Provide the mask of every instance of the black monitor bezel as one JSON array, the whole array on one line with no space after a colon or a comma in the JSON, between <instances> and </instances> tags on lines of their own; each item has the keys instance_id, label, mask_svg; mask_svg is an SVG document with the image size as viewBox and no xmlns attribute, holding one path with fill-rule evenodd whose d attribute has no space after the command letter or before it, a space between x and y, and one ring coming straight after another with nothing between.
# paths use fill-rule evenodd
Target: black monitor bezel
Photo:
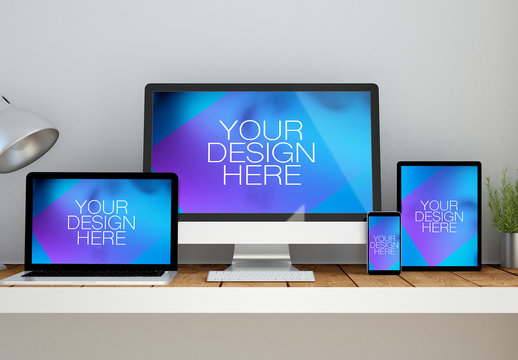
<instances>
[{"instance_id":1,"label":"black monitor bezel","mask_svg":"<svg viewBox=\"0 0 518 360\"><path fill-rule=\"evenodd\" d=\"M25 270L131 270L154 270L177 271L178 254L178 179L175 173L146 173L124 172L94 172L90 173L80 172L33 172L26 175L26 197L25 220ZM33 201L33 179L162 179L171 181L171 245L170 264L32 264L32 223Z\"/></svg>"},{"instance_id":2,"label":"black monitor bezel","mask_svg":"<svg viewBox=\"0 0 518 360\"><path fill-rule=\"evenodd\" d=\"M477 210L478 214L477 219L477 233L478 237L477 242L478 251L477 256L477 266L403 266L403 258L401 258L401 267L402 271L481 271L482 243L482 195L481 191L482 183L482 166L480 161L399 161L397 164L397 209L401 214L402 208L401 204L402 200L402 191L401 186L402 178L401 173L402 167L423 166L468 166L477 168ZM403 229L402 220L401 221L401 228ZM401 236L401 243L403 240Z\"/></svg>"},{"instance_id":3,"label":"black monitor bezel","mask_svg":"<svg viewBox=\"0 0 518 360\"><path fill-rule=\"evenodd\" d=\"M368 91L371 95L371 143L373 187L373 211L381 211L381 181L380 158L379 111L379 90L377 85L372 83L345 84L341 83L302 83L298 84L264 83L150 83L145 88L144 131L143 172L152 172L152 140L153 118L153 92L219 91L341 91ZM321 213L317 214L311 213L298 214L286 213L179 213L179 221L213 221L217 222L234 221L366 221L367 212L365 213Z\"/></svg>"}]
</instances>

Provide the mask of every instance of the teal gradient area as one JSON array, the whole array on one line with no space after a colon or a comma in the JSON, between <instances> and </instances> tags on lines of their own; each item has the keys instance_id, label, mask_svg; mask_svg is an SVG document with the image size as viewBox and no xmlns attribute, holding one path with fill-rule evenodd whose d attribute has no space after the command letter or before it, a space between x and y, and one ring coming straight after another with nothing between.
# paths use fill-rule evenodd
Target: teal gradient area
<instances>
[{"instance_id":1,"label":"teal gradient area","mask_svg":"<svg viewBox=\"0 0 518 360\"><path fill-rule=\"evenodd\" d=\"M165 254L169 254L171 241L169 236L163 238L146 251L131 263L134 264L155 264L156 260L162 258Z\"/></svg>"},{"instance_id":2,"label":"teal gradient area","mask_svg":"<svg viewBox=\"0 0 518 360\"><path fill-rule=\"evenodd\" d=\"M44 264L51 264L52 262L38 240L34 234L32 236L32 261L33 263Z\"/></svg>"},{"instance_id":3,"label":"teal gradient area","mask_svg":"<svg viewBox=\"0 0 518 360\"><path fill-rule=\"evenodd\" d=\"M476 249L478 245L478 236L474 236L465 243L453 253L443 261L440 264L440 266L458 266L459 264L463 264L463 266L477 266L478 262L477 253L473 251L474 247Z\"/></svg>"},{"instance_id":4,"label":"teal gradient area","mask_svg":"<svg viewBox=\"0 0 518 360\"><path fill-rule=\"evenodd\" d=\"M357 209L357 212L367 212L372 210L372 197L363 196L359 197L358 194L366 194L372 191L371 187L372 177L372 171L368 170L361 174L335 193L311 210L310 213L332 213L346 204L350 208Z\"/></svg>"},{"instance_id":5,"label":"teal gradient area","mask_svg":"<svg viewBox=\"0 0 518 360\"><path fill-rule=\"evenodd\" d=\"M388 269L391 271L399 271L400 269L400 263L399 261L390 268Z\"/></svg>"},{"instance_id":6,"label":"teal gradient area","mask_svg":"<svg viewBox=\"0 0 518 360\"><path fill-rule=\"evenodd\" d=\"M372 180L373 182L372 176L373 176L371 166L367 170L360 174L355 178L349 179L351 188L354 190L355 194L358 194L358 200L360 201L365 212L372 211L373 209Z\"/></svg>"},{"instance_id":7,"label":"teal gradient area","mask_svg":"<svg viewBox=\"0 0 518 360\"><path fill-rule=\"evenodd\" d=\"M158 143L171 133L178 129L194 117L208 108L226 94L226 92L178 92L174 97L170 97L168 93L154 92L153 97L153 145Z\"/></svg>"},{"instance_id":8,"label":"teal gradient area","mask_svg":"<svg viewBox=\"0 0 518 360\"><path fill-rule=\"evenodd\" d=\"M401 187L402 191L401 198L403 199L423 184L427 180L440 170L443 166L401 166Z\"/></svg>"},{"instance_id":9,"label":"teal gradient area","mask_svg":"<svg viewBox=\"0 0 518 360\"><path fill-rule=\"evenodd\" d=\"M364 208L363 205L358 198L352 187L348 184L325 200L321 203L311 210L311 213L330 213L334 212L344 204L348 204L351 208L360 209L364 209L357 212L365 212L369 208Z\"/></svg>"},{"instance_id":10,"label":"teal gradient area","mask_svg":"<svg viewBox=\"0 0 518 360\"><path fill-rule=\"evenodd\" d=\"M401 246L402 258L402 263L406 266L429 266L425 259L416 246L403 226L401 227L402 233L402 242Z\"/></svg>"},{"instance_id":11,"label":"teal gradient area","mask_svg":"<svg viewBox=\"0 0 518 360\"><path fill-rule=\"evenodd\" d=\"M372 263L369 261L369 270L376 270Z\"/></svg>"},{"instance_id":12,"label":"teal gradient area","mask_svg":"<svg viewBox=\"0 0 518 360\"><path fill-rule=\"evenodd\" d=\"M336 162L333 166L338 166L342 175L347 181L347 185L332 195L324 202L325 206L318 206L318 210L314 209L310 212L316 213L321 212L338 212L337 209L343 208L345 204L351 204L347 209L357 209L356 212L367 212L372 210L372 166L365 166L372 157L370 144L366 144L364 134L371 134L370 92L357 92L350 96L333 96L323 93L295 92L309 119L320 119L313 122L317 134L325 141L325 145ZM342 129L336 124L343 124L347 123L347 129ZM335 111L338 108L347 108L346 112ZM321 102L327 106L314 106ZM355 156L346 156L354 152ZM330 202L336 205L330 208Z\"/></svg>"},{"instance_id":13,"label":"teal gradient area","mask_svg":"<svg viewBox=\"0 0 518 360\"><path fill-rule=\"evenodd\" d=\"M183 211L180 207L179 205L178 207L178 213L183 213Z\"/></svg>"},{"instance_id":14,"label":"teal gradient area","mask_svg":"<svg viewBox=\"0 0 518 360\"><path fill-rule=\"evenodd\" d=\"M80 179L40 179L33 183L33 194L35 194L33 201L33 217L34 217L66 193L81 181Z\"/></svg>"},{"instance_id":15,"label":"teal gradient area","mask_svg":"<svg viewBox=\"0 0 518 360\"><path fill-rule=\"evenodd\" d=\"M370 216L368 221L369 227L370 230L372 228L380 222L383 221L384 217L382 216Z\"/></svg>"}]
</instances>

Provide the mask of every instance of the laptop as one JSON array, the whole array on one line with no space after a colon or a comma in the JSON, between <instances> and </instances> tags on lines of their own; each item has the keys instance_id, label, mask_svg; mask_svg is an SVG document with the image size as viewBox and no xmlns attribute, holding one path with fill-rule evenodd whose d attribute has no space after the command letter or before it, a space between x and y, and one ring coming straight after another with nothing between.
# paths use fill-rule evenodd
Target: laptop
<instances>
[{"instance_id":1,"label":"laptop","mask_svg":"<svg viewBox=\"0 0 518 360\"><path fill-rule=\"evenodd\" d=\"M174 173L28 173L26 182L25 271L0 281L4 285L168 285L177 273L178 221L178 180Z\"/></svg>"}]
</instances>

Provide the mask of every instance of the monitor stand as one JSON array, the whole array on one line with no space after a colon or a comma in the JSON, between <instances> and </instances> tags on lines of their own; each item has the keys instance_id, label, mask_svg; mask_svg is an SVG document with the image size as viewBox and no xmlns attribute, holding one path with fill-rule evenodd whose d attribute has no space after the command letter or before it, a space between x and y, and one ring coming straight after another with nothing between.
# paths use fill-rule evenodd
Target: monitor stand
<instances>
[{"instance_id":1,"label":"monitor stand","mask_svg":"<svg viewBox=\"0 0 518 360\"><path fill-rule=\"evenodd\" d=\"M237 282L242 281L277 282L288 282L286 281L298 282L315 281L313 271L300 271L292 265L289 249L289 245L285 244L235 244L232 266L223 271L209 271L207 281L232 281Z\"/></svg>"},{"instance_id":2,"label":"monitor stand","mask_svg":"<svg viewBox=\"0 0 518 360\"><path fill-rule=\"evenodd\" d=\"M263 244L259 245L243 244L235 244L232 265L224 271L300 271L293 266L292 265L289 249L289 245L285 244Z\"/></svg>"}]
</instances>

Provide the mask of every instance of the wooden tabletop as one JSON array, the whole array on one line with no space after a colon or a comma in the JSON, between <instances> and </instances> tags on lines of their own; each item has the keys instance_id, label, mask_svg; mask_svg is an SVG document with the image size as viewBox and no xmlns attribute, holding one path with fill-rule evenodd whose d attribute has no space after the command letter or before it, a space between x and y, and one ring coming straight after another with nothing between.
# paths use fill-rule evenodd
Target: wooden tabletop
<instances>
[{"instance_id":1,"label":"wooden tabletop","mask_svg":"<svg viewBox=\"0 0 518 360\"><path fill-rule=\"evenodd\" d=\"M229 265L179 265L178 273L172 283L167 286L176 287L518 287L518 269L501 268L495 265L483 265L481 271L432 271L428 272L422 271L402 272L400 276L372 275L367 275L365 265L294 265L300 270L313 270L315 275L315 282L206 282L208 270L224 270ZM0 271L0 280L24 270L23 265L7 265L9 269Z\"/></svg>"}]
</instances>

